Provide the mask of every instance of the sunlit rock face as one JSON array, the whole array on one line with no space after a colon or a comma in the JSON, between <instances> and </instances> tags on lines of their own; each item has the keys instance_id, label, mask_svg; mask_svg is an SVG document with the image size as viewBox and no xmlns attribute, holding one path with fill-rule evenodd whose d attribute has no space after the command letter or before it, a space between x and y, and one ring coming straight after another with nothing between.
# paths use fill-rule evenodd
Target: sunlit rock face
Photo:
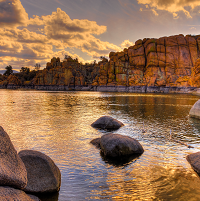
<instances>
[{"instance_id":1,"label":"sunlit rock face","mask_svg":"<svg viewBox=\"0 0 200 201\"><path fill-rule=\"evenodd\" d=\"M199 70L200 62L198 58L200 55L200 36L193 36L189 35L185 36L181 34L167 37L162 37L158 39L153 38L149 39L145 38L146 39L136 41L134 46L127 48L120 52L110 52L109 57L109 61L104 58L98 64L96 63L83 65L79 63L77 59L73 59L69 57L62 62L61 63L59 58L52 58L44 70L39 71L33 82L34 85L54 85L74 87L79 86L129 86L144 86L153 87L155 86L160 87L164 86L169 87L199 87L200 85L199 78L200 80Z\"/></svg>"}]
</instances>

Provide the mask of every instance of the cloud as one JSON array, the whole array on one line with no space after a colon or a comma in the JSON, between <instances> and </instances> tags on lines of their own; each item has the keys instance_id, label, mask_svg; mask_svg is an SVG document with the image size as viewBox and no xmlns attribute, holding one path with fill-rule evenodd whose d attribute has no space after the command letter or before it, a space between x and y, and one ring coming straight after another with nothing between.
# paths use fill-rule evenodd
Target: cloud
<instances>
[{"instance_id":1,"label":"cloud","mask_svg":"<svg viewBox=\"0 0 200 201\"><path fill-rule=\"evenodd\" d=\"M185 13L184 14L189 18L192 18L191 13L185 8L191 7L189 8L193 9L199 6L200 6L200 0L137 0L139 4L143 4L147 7L148 6L151 8L159 10L164 10L169 12L172 13L174 18L178 18L178 14L177 13L181 11Z\"/></svg>"},{"instance_id":2,"label":"cloud","mask_svg":"<svg viewBox=\"0 0 200 201\"><path fill-rule=\"evenodd\" d=\"M120 46L123 48L127 48L134 45L135 43L132 42L128 40L124 40L121 44Z\"/></svg>"},{"instance_id":3,"label":"cloud","mask_svg":"<svg viewBox=\"0 0 200 201\"><path fill-rule=\"evenodd\" d=\"M66 48L72 49L73 48L77 48L91 57L96 59L103 55L107 56L110 51L122 51L121 47L113 44L106 41L102 41L96 37L106 32L107 26L99 25L94 21L90 21L86 19L72 19L63 11L58 7L56 12L52 12L52 15L40 16L34 15L32 18L28 19L28 15L19 0L0 0L0 7L5 15L3 17L0 13L0 25L4 24L0 28L0 60L3 59L14 58L10 61L16 61L16 65L20 64L24 60L23 66L33 65L37 62L42 63L46 63L54 56L62 56ZM80 61L84 63L84 59L75 54L68 53L68 55L77 57ZM1 67L4 67L5 62L1 63ZM23 25L27 28L18 27ZM21 66L17 67L21 69Z\"/></svg>"},{"instance_id":4,"label":"cloud","mask_svg":"<svg viewBox=\"0 0 200 201\"><path fill-rule=\"evenodd\" d=\"M10 27L25 26L27 25L28 17L28 15L25 10L20 1L21 0L0 0L0 27Z\"/></svg>"}]
</instances>

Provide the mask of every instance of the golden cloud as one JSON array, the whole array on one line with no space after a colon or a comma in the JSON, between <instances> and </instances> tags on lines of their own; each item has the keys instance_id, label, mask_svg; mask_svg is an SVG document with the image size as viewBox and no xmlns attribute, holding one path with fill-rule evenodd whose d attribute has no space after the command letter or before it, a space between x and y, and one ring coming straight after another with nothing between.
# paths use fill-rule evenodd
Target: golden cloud
<instances>
[{"instance_id":1,"label":"golden cloud","mask_svg":"<svg viewBox=\"0 0 200 201\"><path fill-rule=\"evenodd\" d=\"M134 45L135 43L132 42L128 40L124 40L121 44L122 49L123 48L127 48Z\"/></svg>"},{"instance_id":2,"label":"golden cloud","mask_svg":"<svg viewBox=\"0 0 200 201\"><path fill-rule=\"evenodd\" d=\"M200 0L137 0L139 4L143 4L147 6L147 5L152 8L153 13L156 15L158 14L155 9L160 10L164 10L169 12L173 14L174 18L178 18L177 12L183 11L188 18L192 18L191 14L187 9L186 11L186 7L191 7L189 8L193 9L196 7L200 6Z\"/></svg>"},{"instance_id":3,"label":"golden cloud","mask_svg":"<svg viewBox=\"0 0 200 201\"><path fill-rule=\"evenodd\" d=\"M28 19L28 15L19 0L0 0L0 6L3 5L6 15L0 17L0 24L5 23L0 29L0 60L4 60L6 58L14 58L11 60L17 64L23 63L24 66L34 65L36 62L45 63L49 61L54 56L64 57L65 49L68 48L77 48L86 53L93 58L98 58L103 55L107 56L110 51L121 51L120 47L111 43L98 39L97 36L106 32L107 28L106 26L99 25L94 21L90 21L86 19L72 19L63 11L59 8L50 15L44 16L33 16L33 18ZM83 63L84 59L75 54L68 53L68 55L78 58ZM20 29L17 27L23 25L27 25L27 28ZM53 51L53 47L61 50L58 51ZM11 10L13 14L11 17Z\"/></svg>"},{"instance_id":4,"label":"golden cloud","mask_svg":"<svg viewBox=\"0 0 200 201\"><path fill-rule=\"evenodd\" d=\"M0 27L13 27L22 26L26 26L29 19L28 20L28 15L25 10L20 1L21 0L0 0Z\"/></svg>"}]
</instances>

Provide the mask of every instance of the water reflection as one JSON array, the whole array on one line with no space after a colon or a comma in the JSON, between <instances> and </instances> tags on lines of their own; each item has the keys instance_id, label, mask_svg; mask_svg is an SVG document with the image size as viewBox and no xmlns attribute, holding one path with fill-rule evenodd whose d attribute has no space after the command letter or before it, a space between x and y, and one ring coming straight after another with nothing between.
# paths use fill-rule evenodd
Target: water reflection
<instances>
[{"instance_id":1,"label":"water reflection","mask_svg":"<svg viewBox=\"0 0 200 201\"><path fill-rule=\"evenodd\" d=\"M177 200L199 200L200 190L199 184L199 179L188 163L185 158L189 154L199 151L199 143L200 121L188 118L189 111L192 106L199 98L195 96L184 94L161 95L155 94L136 94L114 93L84 92L52 92L32 91L0 90L0 119L1 125L7 132L17 150L30 149L41 151L51 157L61 170L62 178L61 189L59 193L51 198L43 197L42 200L48 199L57 201L74 200ZM145 152L140 157L123 162L115 163L101 157L98 150L89 142L95 138L100 137L106 133L90 127L91 123L103 115L109 115L117 119L126 125L115 132L116 133L136 138L143 145ZM186 146L178 144L169 140L169 132L171 128L173 138L194 146L194 149L188 149ZM145 128L146 132L142 133L143 123Z\"/></svg>"},{"instance_id":2,"label":"water reflection","mask_svg":"<svg viewBox=\"0 0 200 201\"><path fill-rule=\"evenodd\" d=\"M132 162L136 162L136 161L139 157L141 154L126 156L114 159L115 158L106 157L100 150L100 153L101 157L104 162L114 166L116 167L120 167L122 166L124 167L132 163Z\"/></svg>"}]
</instances>

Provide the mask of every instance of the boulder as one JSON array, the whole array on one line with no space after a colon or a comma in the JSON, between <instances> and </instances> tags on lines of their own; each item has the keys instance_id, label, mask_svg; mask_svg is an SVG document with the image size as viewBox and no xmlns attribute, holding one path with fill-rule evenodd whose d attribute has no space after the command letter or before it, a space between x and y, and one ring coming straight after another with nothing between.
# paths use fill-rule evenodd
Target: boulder
<instances>
[{"instance_id":1,"label":"boulder","mask_svg":"<svg viewBox=\"0 0 200 201\"><path fill-rule=\"evenodd\" d=\"M23 191L34 193L49 193L59 191L61 183L61 174L59 169L55 164L51 158L44 154L40 152L31 150L24 150L19 152L19 155L26 167L27 172L28 182L26 187Z\"/></svg>"},{"instance_id":2,"label":"boulder","mask_svg":"<svg viewBox=\"0 0 200 201\"><path fill-rule=\"evenodd\" d=\"M119 134L115 134L109 133L111 134L106 134L101 137L100 145L101 151L102 152L104 156L113 158L127 156L136 154L135 155L143 154L144 150L140 143L135 139L128 136L124 136Z\"/></svg>"},{"instance_id":3,"label":"boulder","mask_svg":"<svg viewBox=\"0 0 200 201\"><path fill-rule=\"evenodd\" d=\"M97 148L101 148L100 147L101 138L97 138L93 139L90 143L97 147Z\"/></svg>"},{"instance_id":4,"label":"boulder","mask_svg":"<svg viewBox=\"0 0 200 201\"><path fill-rule=\"evenodd\" d=\"M100 129L109 130L116 130L125 125L121 122L109 116L104 116L102 117L101 117L91 124L92 127Z\"/></svg>"},{"instance_id":5,"label":"boulder","mask_svg":"<svg viewBox=\"0 0 200 201\"><path fill-rule=\"evenodd\" d=\"M37 197L33 195L29 195L24 192L25 191L20 190L5 186L0 186L0 197L2 201L13 201L11 200L20 201L38 201L41 200Z\"/></svg>"},{"instance_id":6,"label":"boulder","mask_svg":"<svg viewBox=\"0 0 200 201\"><path fill-rule=\"evenodd\" d=\"M0 185L16 187L15 188L23 189L27 184L27 173L24 164L21 159L18 155L8 135L0 125L0 139L1 137L0 144Z\"/></svg>"},{"instance_id":7,"label":"boulder","mask_svg":"<svg viewBox=\"0 0 200 201\"><path fill-rule=\"evenodd\" d=\"M192 107L189 113L189 116L192 117L200 119L200 100L198 100Z\"/></svg>"},{"instance_id":8,"label":"boulder","mask_svg":"<svg viewBox=\"0 0 200 201\"><path fill-rule=\"evenodd\" d=\"M200 152L196 152L198 153L195 153L187 155L186 160L187 158L187 160L190 164L193 169L199 174L200 174Z\"/></svg>"}]
</instances>

